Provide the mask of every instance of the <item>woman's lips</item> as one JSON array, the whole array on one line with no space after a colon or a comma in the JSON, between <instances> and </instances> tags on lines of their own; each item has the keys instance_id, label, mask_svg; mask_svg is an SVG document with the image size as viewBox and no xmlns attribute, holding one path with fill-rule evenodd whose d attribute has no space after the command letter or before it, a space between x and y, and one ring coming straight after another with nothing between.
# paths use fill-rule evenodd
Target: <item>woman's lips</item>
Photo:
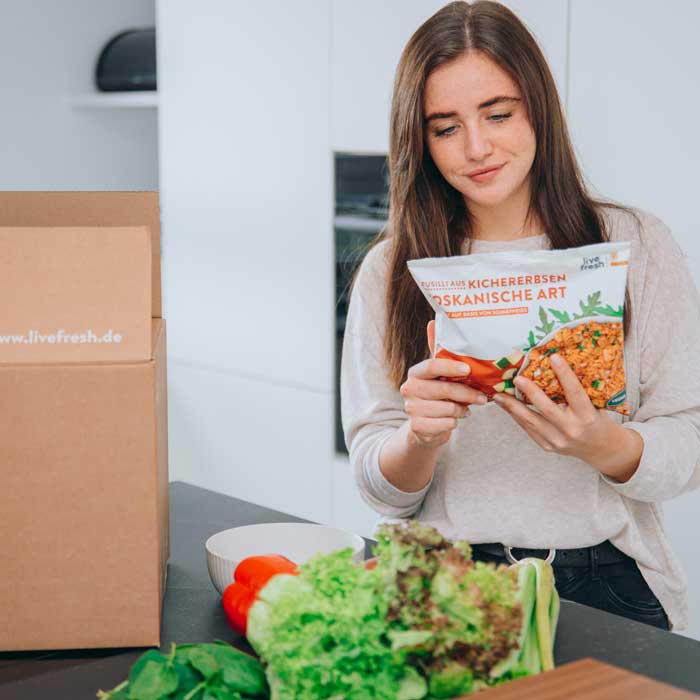
<instances>
[{"instance_id":1,"label":"woman's lips","mask_svg":"<svg viewBox=\"0 0 700 700\"><path fill-rule=\"evenodd\" d=\"M494 179L504 166L502 165L495 168L479 174L473 175L468 175L469 178L475 181L480 183L484 183L489 182Z\"/></svg>"}]
</instances>

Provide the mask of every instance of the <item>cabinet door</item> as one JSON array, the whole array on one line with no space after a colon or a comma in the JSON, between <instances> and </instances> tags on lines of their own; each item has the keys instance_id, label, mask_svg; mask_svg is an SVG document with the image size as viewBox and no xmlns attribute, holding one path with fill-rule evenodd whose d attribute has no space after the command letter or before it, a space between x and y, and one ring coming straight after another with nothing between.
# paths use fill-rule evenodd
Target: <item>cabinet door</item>
<instances>
[{"instance_id":1,"label":"cabinet door","mask_svg":"<svg viewBox=\"0 0 700 700\"><path fill-rule=\"evenodd\" d=\"M249 2L207 0L196 7L184 0L163 0L159 4L160 159L161 163L166 309L172 359L317 392L332 392L333 338L332 166L328 133L328 41L331 6L316 0Z\"/></svg>"},{"instance_id":2,"label":"cabinet door","mask_svg":"<svg viewBox=\"0 0 700 700\"><path fill-rule=\"evenodd\" d=\"M330 154L328 80L330 3L313 0L254 2L158 0L158 75L161 100L160 123L161 204L163 213L165 314L169 323L171 460L176 478L324 523L330 521L333 395L333 172Z\"/></svg>"},{"instance_id":3,"label":"cabinet door","mask_svg":"<svg viewBox=\"0 0 700 700\"><path fill-rule=\"evenodd\" d=\"M332 0L331 33L331 138L333 149L340 152L383 153L388 152L388 124L394 73L405 44L419 26L446 3L441 0ZM505 3L522 19L538 39L549 61L564 100L566 72L566 24L567 4L561 0L512 0Z\"/></svg>"}]
</instances>

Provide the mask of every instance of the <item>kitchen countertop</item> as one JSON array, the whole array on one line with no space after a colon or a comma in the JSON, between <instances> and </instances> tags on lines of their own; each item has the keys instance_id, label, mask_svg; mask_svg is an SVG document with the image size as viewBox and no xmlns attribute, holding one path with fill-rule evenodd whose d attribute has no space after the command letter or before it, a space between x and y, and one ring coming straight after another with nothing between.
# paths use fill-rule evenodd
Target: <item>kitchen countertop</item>
<instances>
[{"instance_id":1,"label":"kitchen countertop","mask_svg":"<svg viewBox=\"0 0 700 700\"><path fill-rule=\"evenodd\" d=\"M209 579L204 548L204 541L213 533L235 526L264 522L301 522L298 518L180 482L170 483L171 512L171 555L168 571L160 649L167 652L171 643L205 642L222 639L250 652L246 641L227 626L217 593ZM563 600L555 647L555 663L559 665L585 657L591 657L700 694L700 642L569 601ZM32 700L43 698L54 700L94 700L98 689L109 690L127 677L129 668L145 649L128 649L22 652L0 652L0 699L5 700Z\"/></svg>"}]
</instances>

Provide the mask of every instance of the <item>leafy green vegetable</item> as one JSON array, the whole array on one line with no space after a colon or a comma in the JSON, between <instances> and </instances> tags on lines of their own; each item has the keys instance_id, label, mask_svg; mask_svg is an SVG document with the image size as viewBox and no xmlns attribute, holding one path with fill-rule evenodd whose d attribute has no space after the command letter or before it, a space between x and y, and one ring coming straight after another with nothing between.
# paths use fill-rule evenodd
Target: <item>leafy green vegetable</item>
<instances>
[{"instance_id":1,"label":"leafy green vegetable","mask_svg":"<svg viewBox=\"0 0 700 700\"><path fill-rule=\"evenodd\" d=\"M512 567L473 562L468 542L451 542L433 528L413 521L384 527L378 533L375 568L367 568L354 563L351 549L316 557L300 567L299 576L277 574L262 589L248 616L248 639L261 657L260 661L224 643L172 645L168 656L151 649L135 661L127 680L109 692L98 691L100 700L439 700L470 693L553 667L552 646L560 608L550 565L540 560L525 560Z\"/></svg>"},{"instance_id":2,"label":"leafy green vegetable","mask_svg":"<svg viewBox=\"0 0 700 700\"><path fill-rule=\"evenodd\" d=\"M201 673L204 678L208 680L219 671L219 665L212 655L201 649L195 647L189 654L189 660L193 667Z\"/></svg>"},{"instance_id":3,"label":"leafy green vegetable","mask_svg":"<svg viewBox=\"0 0 700 700\"><path fill-rule=\"evenodd\" d=\"M177 688L179 681L177 673L169 664L163 664L150 660L145 663L138 676L131 685L129 692L129 696L131 700L158 700L168 695Z\"/></svg>"},{"instance_id":4,"label":"leafy green vegetable","mask_svg":"<svg viewBox=\"0 0 700 700\"><path fill-rule=\"evenodd\" d=\"M267 672L273 700L315 700L322 698L385 699L447 698L496 681L488 677L490 669L516 649L522 626L522 609L519 600L517 574L506 567L472 561L468 542L451 543L433 528L412 520L401 525L384 526L378 533L376 568L368 570L353 563L351 550L320 556L301 566L299 576L276 576L262 590L248 617L248 639L267 664Z\"/></svg>"},{"instance_id":5,"label":"leafy green vegetable","mask_svg":"<svg viewBox=\"0 0 700 700\"><path fill-rule=\"evenodd\" d=\"M424 697L427 688L424 678L404 663L409 652L404 649L393 650L388 636L387 603L379 593L379 573L354 564L350 548L338 552L316 557L301 567L299 576L277 575L260 592L259 599L250 610L248 621L248 638L253 647L267 663L268 680L273 700L315 700L319 698L351 698L358 700L375 698L412 700Z\"/></svg>"},{"instance_id":6,"label":"leafy green vegetable","mask_svg":"<svg viewBox=\"0 0 700 700\"><path fill-rule=\"evenodd\" d=\"M200 644L172 645L170 654L166 656L155 650L148 650L135 662L130 671L128 680L108 692L99 690L96 696L102 700L248 700L270 697L263 667L260 661L232 647L227 642L217 641L210 644Z\"/></svg>"},{"instance_id":7,"label":"leafy green vegetable","mask_svg":"<svg viewBox=\"0 0 700 700\"><path fill-rule=\"evenodd\" d=\"M472 692L474 685L473 674L462 665L455 661L449 661L441 668L436 668L430 678L429 690L432 698L452 698Z\"/></svg>"}]
</instances>

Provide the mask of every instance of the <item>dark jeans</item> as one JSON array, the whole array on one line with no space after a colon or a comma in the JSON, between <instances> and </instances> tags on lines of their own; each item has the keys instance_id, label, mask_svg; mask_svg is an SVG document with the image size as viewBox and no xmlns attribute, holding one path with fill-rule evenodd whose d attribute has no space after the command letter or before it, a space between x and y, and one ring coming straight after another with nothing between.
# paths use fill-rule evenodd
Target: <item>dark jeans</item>
<instances>
[{"instance_id":1,"label":"dark jeans","mask_svg":"<svg viewBox=\"0 0 700 700\"><path fill-rule=\"evenodd\" d=\"M634 559L626 556L624 562L600 566L594 562L588 567L567 567L554 565L555 584L561 598L573 601L663 629L669 630L669 622L664 609L643 578ZM505 556L499 557L473 549L473 560L508 564ZM514 556L520 558L518 551L514 550Z\"/></svg>"}]
</instances>

